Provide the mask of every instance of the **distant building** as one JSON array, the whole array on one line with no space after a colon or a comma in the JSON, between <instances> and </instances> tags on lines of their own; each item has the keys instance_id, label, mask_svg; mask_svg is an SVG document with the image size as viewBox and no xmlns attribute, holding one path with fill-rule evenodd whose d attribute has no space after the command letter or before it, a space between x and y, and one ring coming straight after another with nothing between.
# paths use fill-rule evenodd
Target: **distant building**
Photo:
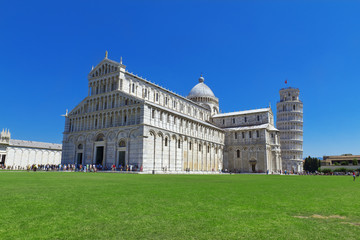
<instances>
[{"instance_id":1,"label":"distant building","mask_svg":"<svg viewBox=\"0 0 360 240\"><path fill-rule=\"evenodd\" d=\"M321 160L321 165L324 166L342 165L343 164L349 165L353 165L353 160L357 160L360 164L360 155L344 154L343 155L331 156L324 156L322 162Z\"/></svg>"},{"instance_id":2,"label":"distant building","mask_svg":"<svg viewBox=\"0 0 360 240\"><path fill-rule=\"evenodd\" d=\"M9 130L5 130L3 129L0 135L0 167L4 166L8 167L12 167L16 169L23 169L30 165L35 164L61 164L61 157L62 145L60 144L49 143L30 141L19 140L11 139L11 135Z\"/></svg>"},{"instance_id":3,"label":"distant building","mask_svg":"<svg viewBox=\"0 0 360 240\"><path fill-rule=\"evenodd\" d=\"M299 172L303 171L303 104L299 97L299 89L290 87L279 90L280 100L277 104L277 117L276 126L280 132L281 149L282 159L282 166L283 170Z\"/></svg>"}]
</instances>

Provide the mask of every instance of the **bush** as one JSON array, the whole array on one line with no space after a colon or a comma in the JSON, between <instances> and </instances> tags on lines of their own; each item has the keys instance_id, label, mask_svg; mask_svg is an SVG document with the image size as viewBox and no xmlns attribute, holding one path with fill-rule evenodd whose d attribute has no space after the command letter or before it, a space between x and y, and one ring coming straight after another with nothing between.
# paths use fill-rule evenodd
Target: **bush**
<instances>
[{"instance_id":1,"label":"bush","mask_svg":"<svg viewBox=\"0 0 360 240\"><path fill-rule=\"evenodd\" d=\"M358 165L358 163L357 159L355 159L352 161L352 165Z\"/></svg>"},{"instance_id":2,"label":"bush","mask_svg":"<svg viewBox=\"0 0 360 240\"><path fill-rule=\"evenodd\" d=\"M333 171L335 172L342 172L346 173L348 170L345 168L338 168Z\"/></svg>"},{"instance_id":3,"label":"bush","mask_svg":"<svg viewBox=\"0 0 360 240\"><path fill-rule=\"evenodd\" d=\"M348 162L347 161L343 161L342 160L341 165L348 165Z\"/></svg>"},{"instance_id":4,"label":"bush","mask_svg":"<svg viewBox=\"0 0 360 240\"><path fill-rule=\"evenodd\" d=\"M321 173L322 172L326 174L326 173L330 173L333 171L331 169L323 168L325 169L321 169Z\"/></svg>"},{"instance_id":5,"label":"bush","mask_svg":"<svg viewBox=\"0 0 360 240\"><path fill-rule=\"evenodd\" d=\"M341 164L337 162L334 163L335 166L339 166Z\"/></svg>"}]
</instances>

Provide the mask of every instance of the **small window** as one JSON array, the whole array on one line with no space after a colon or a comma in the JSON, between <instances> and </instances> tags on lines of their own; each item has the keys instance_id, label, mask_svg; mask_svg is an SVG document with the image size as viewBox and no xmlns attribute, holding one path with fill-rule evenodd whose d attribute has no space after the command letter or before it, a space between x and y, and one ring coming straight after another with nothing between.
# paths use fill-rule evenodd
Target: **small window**
<instances>
[{"instance_id":1,"label":"small window","mask_svg":"<svg viewBox=\"0 0 360 240\"><path fill-rule=\"evenodd\" d=\"M274 138L274 134L272 132L271 134L271 138Z\"/></svg>"},{"instance_id":2,"label":"small window","mask_svg":"<svg viewBox=\"0 0 360 240\"><path fill-rule=\"evenodd\" d=\"M177 104L175 100L173 103L173 107L176 108Z\"/></svg>"},{"instance_id":3,"label":"small window","mask_svg":"<svg viewBox=\"0 0 360 240\"><path fill-rule=\"evenodd\" d=\"M160 121L164 120L163 119L163 113L161 111L160 116Z\"/></svg>"},{"instance_id":4,"label":"small window","mask_svg":"<svg viewBox=\"0 0 360 240\"><path fill-rule=\"evenodd\" d=\"M201 144L199 144L199 151L201 151Z\"/></svg>"},{"instance_id":5,"label":"small window","mask_svg":"<svg viewBox=\"0 0 360 240\"><path fill-rule=\"evenodd\" d=\"M237 150L237 158L240 158L240 150Z\"/></svg>"},{"instance_id":6,"label":"small window","mask_svg":"<svg viewBox=\"0 0 360 240\"><path fill-rule=\"evenodd\" d=\"M247 122L247 117L244 117L244 122Z\"/></svg>"},{"instance_id":7,"label":"small window","mask_svg":"<svg viewBox=\"0 0 360 240\"><path fill-rule=\"evenodd\" d=\"M190 141L189 146L189 150L192 150L192 143Z\"/></svg>"},{"instance_id":8,"label":"small window","mask_svg":"<svg viewBox=\"0 0 360 240\"><path fill-rule=\"evenodd\" d=\"M235 139L237 139L237 133L236 132L234 133Z\"/></svg>"},{"instance_id":9,"label":"small window","mask_svg":"<svg viewBox=\"0 0 360 240\"><path fill-rule=\"evenodd\" d=\"M257 118L257 121L260 121L260 116L258 114Z\"/></svg>"},{"instance_id":10,"label":"small window","mask_svg":"<svg viewBox=\"0 0 360 240\"><path fill-rule=\"evenodd\" d=\"M259 131L257 129L256 134L258 139L260 136L259 135Z\"/></svg>"},{"instance_id":11,"label":"small window","mask_svg":"<svg viewBox=\"0 0 360 240\"><path fill-rule=\"evenodd\" d=\"M125 100L125 105L128 105L128 99Z\"/></svg>"},{"instance_id":12,"label":"small window","mask_svg":"<svg viewBox=\"0 0 360 240\"><path fill-rule=\"evenodd\" d=\"M168 103L168 99L169 98L165 97L165 104L167 107Z\"/></svg>"},{"instance_id":13,"label":"small window","mask_svg":"<svg viewBox=\"0 0 360 240\"><path fill-rule=\"evenodd\" d=\"M225 120L223 118L223 126L225 124Z\"/></svg>"},{"instance_id":14,"label":"small window","mask_svg":"<svg viewBox=\"0 0 360 240\"><path fill-rule=\"evenodd\" d=\"M235 118L232 119L233 123L234 125L235 123Z\"/></svg>"},{"instance_id":15,"label":"small window","mask_svg":"<svg viewBox=\"0 0 360 240\"><path fill-rule=\"evenodd\" d=\"M169 139L165 138L165 144L163 145L167 146L168 144L168 140Z\"/></svg>"},{"instance_id":16,"label":"small window","mask_svg":"<svg viewBox=\"0 0 360 240\"><path fill-rule=\"evenodd\" d=\"M210 153L210 146L207 147L207 152Z\"/></svg>"},{"instance_id":17,"label":"small window","mask_svg":"<svg viewBox=\"0 0 360 240\"><path fill-rule=\"evenodd\" d=\"M296 107L294 106L296 105L293 105L293 109L294 111Z\"/></svg>"},{"instance_id":18,"label":"small window","mask_svg":"<svg viewBox=\"0 0 360 240\"><path fill-rule=\"evenodd\" d=\"M244 140L245 136L245 133L243 131L242 133L242 137Z\"/></svg>"},{"instance_id":19,"label":"small window","mask_svg":"<svg viewBox=\"0 0 360 240\"><path fill-rule=\"evenodd\" d=\"M155 110L152 110L152 118L155 118Z\"/></svg>"},{"instance_id":20,"label":"small window","mask_svg":"<svg viewBox=\"0 0 360 240\"><path fill-rule=\"evenodd\" d=\"M156 101L158 101L159 97L158 93L156 93Z\"/></svg>"},{"instance_id":21,"label":"small window","mask_svg":"<svg viewBox=\"0 0 360 240\"><path fill-rule=\"evenodd\" d=\"M182 141L178 140L178 148L181 148L181 142Z\"/></svg>"},{"instance_id":22,"label":"small window","mask_svg":"<svg viewBox=\"0 0 360 240\"><path fill-rule=\"evenodd\" d=\"M249 132L249 138L252 138L252 134L253 133Z\"/></svg>"}]
</instances>

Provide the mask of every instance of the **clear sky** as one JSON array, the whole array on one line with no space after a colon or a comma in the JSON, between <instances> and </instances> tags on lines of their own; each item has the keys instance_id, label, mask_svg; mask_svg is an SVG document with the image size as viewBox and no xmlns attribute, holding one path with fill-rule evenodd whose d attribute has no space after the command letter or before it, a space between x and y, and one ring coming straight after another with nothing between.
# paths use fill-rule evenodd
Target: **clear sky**
<instances>
[{"instance_id":1,"label":"clear sky","mask_svg":"<svg viewBox=\"0 0 360 240\"><path fill-rule=\"evenodd\" d=\"M73 108L87 96L87 77L92 65L96 65L105 57L105 51L109 50L109 58L116 61L122 56L127 69L185 97L198 81L199 74L204 73L205 81L219 99L222 112L236 111L267 107L270 101L275 114L280 88L289 86L300 88L301 99L304 103L304 156L318 156L347 153L360 154L360 91L360 1L250 1L30 1L24 2L0 1L0 96L1 101L0 128L10 128L13 139L18 139L61 143L65 120L60 115ZM288 78L288 84L283 83Z\"/></svg>"}]
</instances>

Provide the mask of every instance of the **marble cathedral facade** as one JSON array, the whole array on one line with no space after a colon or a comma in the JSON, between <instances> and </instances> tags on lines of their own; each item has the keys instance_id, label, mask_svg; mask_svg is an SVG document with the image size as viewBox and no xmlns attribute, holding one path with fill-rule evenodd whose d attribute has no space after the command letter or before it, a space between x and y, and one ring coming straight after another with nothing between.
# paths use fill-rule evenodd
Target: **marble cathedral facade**
<instances>
[{"instance_id":1,"label":"marble cathedral facade","mask_svg":"<svg viewBox=\"0 0 360 240\"><path fill-rule=\"evenodd\" d=\"M63 140L62 163L93 164L100 164L109 168L114 164L118 166L130 165L145 172L181 172L185 171L200 172L216 172L224 169L241 172L255 172L278 171L282 168L278 130L274 126L273 114L271 108L220 114L219 109L219 101L208 86L204 82L204 78L200 77L199 82L190 92L187 97L180 96L147 80L126 71L126 66L119 62L109 60L107 56L88 74L89 95L65 116L65 127Z\"/></svg>"}]
</instances>

